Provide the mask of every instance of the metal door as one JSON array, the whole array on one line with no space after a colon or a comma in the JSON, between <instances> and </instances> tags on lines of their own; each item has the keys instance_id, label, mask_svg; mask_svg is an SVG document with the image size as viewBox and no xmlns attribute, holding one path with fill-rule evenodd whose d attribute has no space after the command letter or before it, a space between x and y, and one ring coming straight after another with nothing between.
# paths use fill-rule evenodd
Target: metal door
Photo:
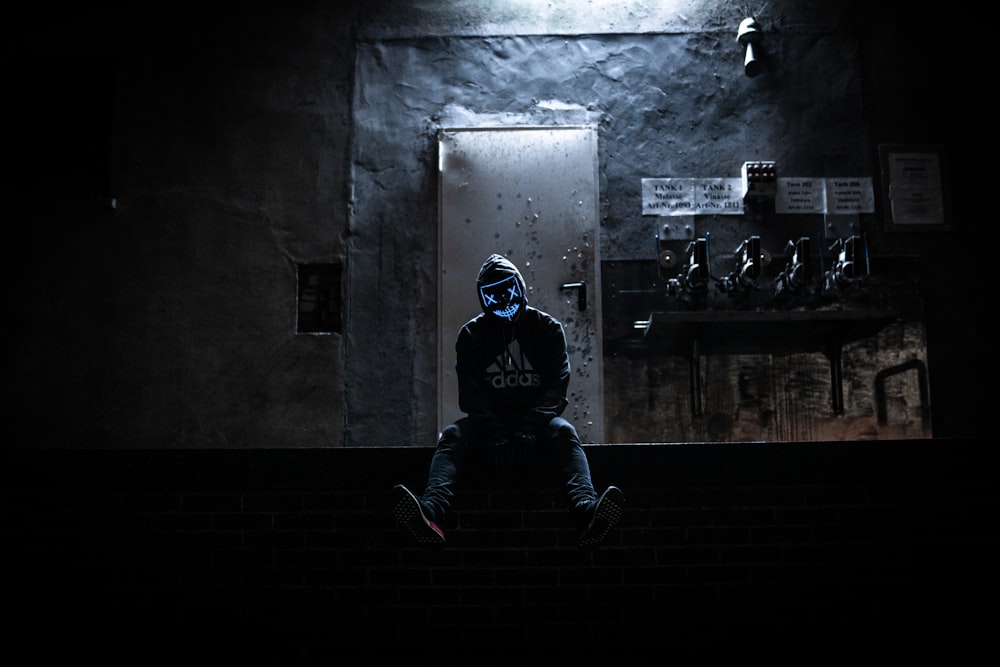
<instances>
[{"instance_id":1,"label":"metal door","mask_svg":"<svg viewBox=\"0 0 1000 667\"><path fill-rule=\"evenodd\" d=\"M459 417L454 341L461 326L480 311L474 284L482 262L492 253L503 254L518 266L526 281L529 304L556 317L564 324L572 368L567 409L563 416L575 424L584 443L604 442L600 283L600 264L598 248L598 139L595 127L568 126L560 127L504 127L448 128L439 131L439 374L439 419L442 427Z\"/></svg>"}]
</instances>

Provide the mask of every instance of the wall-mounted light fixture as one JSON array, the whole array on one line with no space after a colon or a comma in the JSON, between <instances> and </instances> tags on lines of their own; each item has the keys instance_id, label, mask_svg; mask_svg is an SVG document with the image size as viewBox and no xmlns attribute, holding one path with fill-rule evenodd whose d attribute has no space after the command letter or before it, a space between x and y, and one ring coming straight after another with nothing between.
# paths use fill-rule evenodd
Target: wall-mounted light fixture
<instances>
[{"instance_id":1,"label":"wall-mounted light fixture","mask_svg":"<svg viewBox=\"0 0 1000 667\"><path fill-rule=\"evenodd\" d=\"M760 54L756 53L757 46L762 38L762 33L760 25L755 18L749 16L740 23L737 39L739 43L745 47L744 64L745 74L750 77L754 77L761 73L763 69L763 64L760 58Z\"/></svg>"}]
</instances>

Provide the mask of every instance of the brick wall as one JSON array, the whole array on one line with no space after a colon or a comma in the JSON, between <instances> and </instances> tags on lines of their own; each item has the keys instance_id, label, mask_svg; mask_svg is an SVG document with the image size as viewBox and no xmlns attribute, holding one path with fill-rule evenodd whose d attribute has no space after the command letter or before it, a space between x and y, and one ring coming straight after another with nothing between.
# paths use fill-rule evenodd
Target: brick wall
<instances>
[{"instance_id":1,"label":"brick wall","mask_svg":"<svg viewBox=\"0 0 1000 667\"><path fill-rule=\"evenodd\" d=\"M3 454L7 648L25 651L36 661L97 659L103 664L380 664L387 659L485 664L578 661L626 664L707 658L787 660L809 663L824 659L929 657L940 652L957 661L981 648L995 618L998 505L993 444L985 441L922 440L900 442L587 446L597 487L615 483L625 491L629 509L602 549L580 553L563 499L534 477L503 485L477 485L460 496L461 509L447 520L448 547L438 552L417 549L393 523L389 490L397 481L421 489L430 448L207 451L8 451Z\"/></svg>"}]
</instances>

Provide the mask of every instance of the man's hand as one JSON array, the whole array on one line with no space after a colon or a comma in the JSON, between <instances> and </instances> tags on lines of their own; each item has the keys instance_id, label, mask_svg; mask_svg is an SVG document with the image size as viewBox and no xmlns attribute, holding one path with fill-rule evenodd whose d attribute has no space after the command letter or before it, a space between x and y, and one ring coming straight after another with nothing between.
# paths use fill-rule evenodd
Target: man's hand
<instances>
[{"instance_id":1,"label":"man's hand","mask_svg":"<svg viewBox=\"0 0 1000 667\"><path fill-rule=\"evenodd\" d=\"M510 448L510 441L505 438L498 438L487 442L487 448L489 452L494 453L505 451Z\"/></svg>"},{"instance_id":2,"label":"man's hand","mask_svg":"<svg viewBox=\"0 0 1000 667\"><path fill-rule=\"evenodd\" d=\"M533 446L535 443L536 438L533 434L520 432L513 433L513 440L515 445L520 448L527 448Z\"/></svg>"},{"instance_id":3,"label":"man's hand","mask_svg":"<svg viewBox=\"0 0 1000 667\"><path fill-rule=\"evenodd\" d=\"M507 467L510 457L511 445L509 440L505 438L497 438L486 443L486 456L488 461L498 470L502 470Z\"/></svg>"},{"instance_id":4,"label":"man's hand","mask_svg":"<svg viewBox=\"0 0 1000 667\"><path fill-rule=\"evenodd\" d=\"M521 465L530 459L537 438L531 433L515 432L508 438L498 438L487 442L487 457L498 470L502 471L513 465Z\"/></svg>"}]
</instances>

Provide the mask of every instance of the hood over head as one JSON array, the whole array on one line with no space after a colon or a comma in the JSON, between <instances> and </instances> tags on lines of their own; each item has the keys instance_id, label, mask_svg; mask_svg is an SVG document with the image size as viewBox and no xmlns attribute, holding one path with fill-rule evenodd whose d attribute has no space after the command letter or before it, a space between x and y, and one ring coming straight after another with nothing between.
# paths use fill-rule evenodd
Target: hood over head
<instances>
[{"instance_id":1,"label":"hood over head","mask_svg":"<svg viewBox=\"0 0 1000 667\"><path fill-rule=\"evenodd\" d=\"M504 323L514 323L527 305L525 282L517 267L502 255L492 254L484 262L479 272L477 280L477 292L483 312L488 316Z\"/></svg>"}]
</instances>

